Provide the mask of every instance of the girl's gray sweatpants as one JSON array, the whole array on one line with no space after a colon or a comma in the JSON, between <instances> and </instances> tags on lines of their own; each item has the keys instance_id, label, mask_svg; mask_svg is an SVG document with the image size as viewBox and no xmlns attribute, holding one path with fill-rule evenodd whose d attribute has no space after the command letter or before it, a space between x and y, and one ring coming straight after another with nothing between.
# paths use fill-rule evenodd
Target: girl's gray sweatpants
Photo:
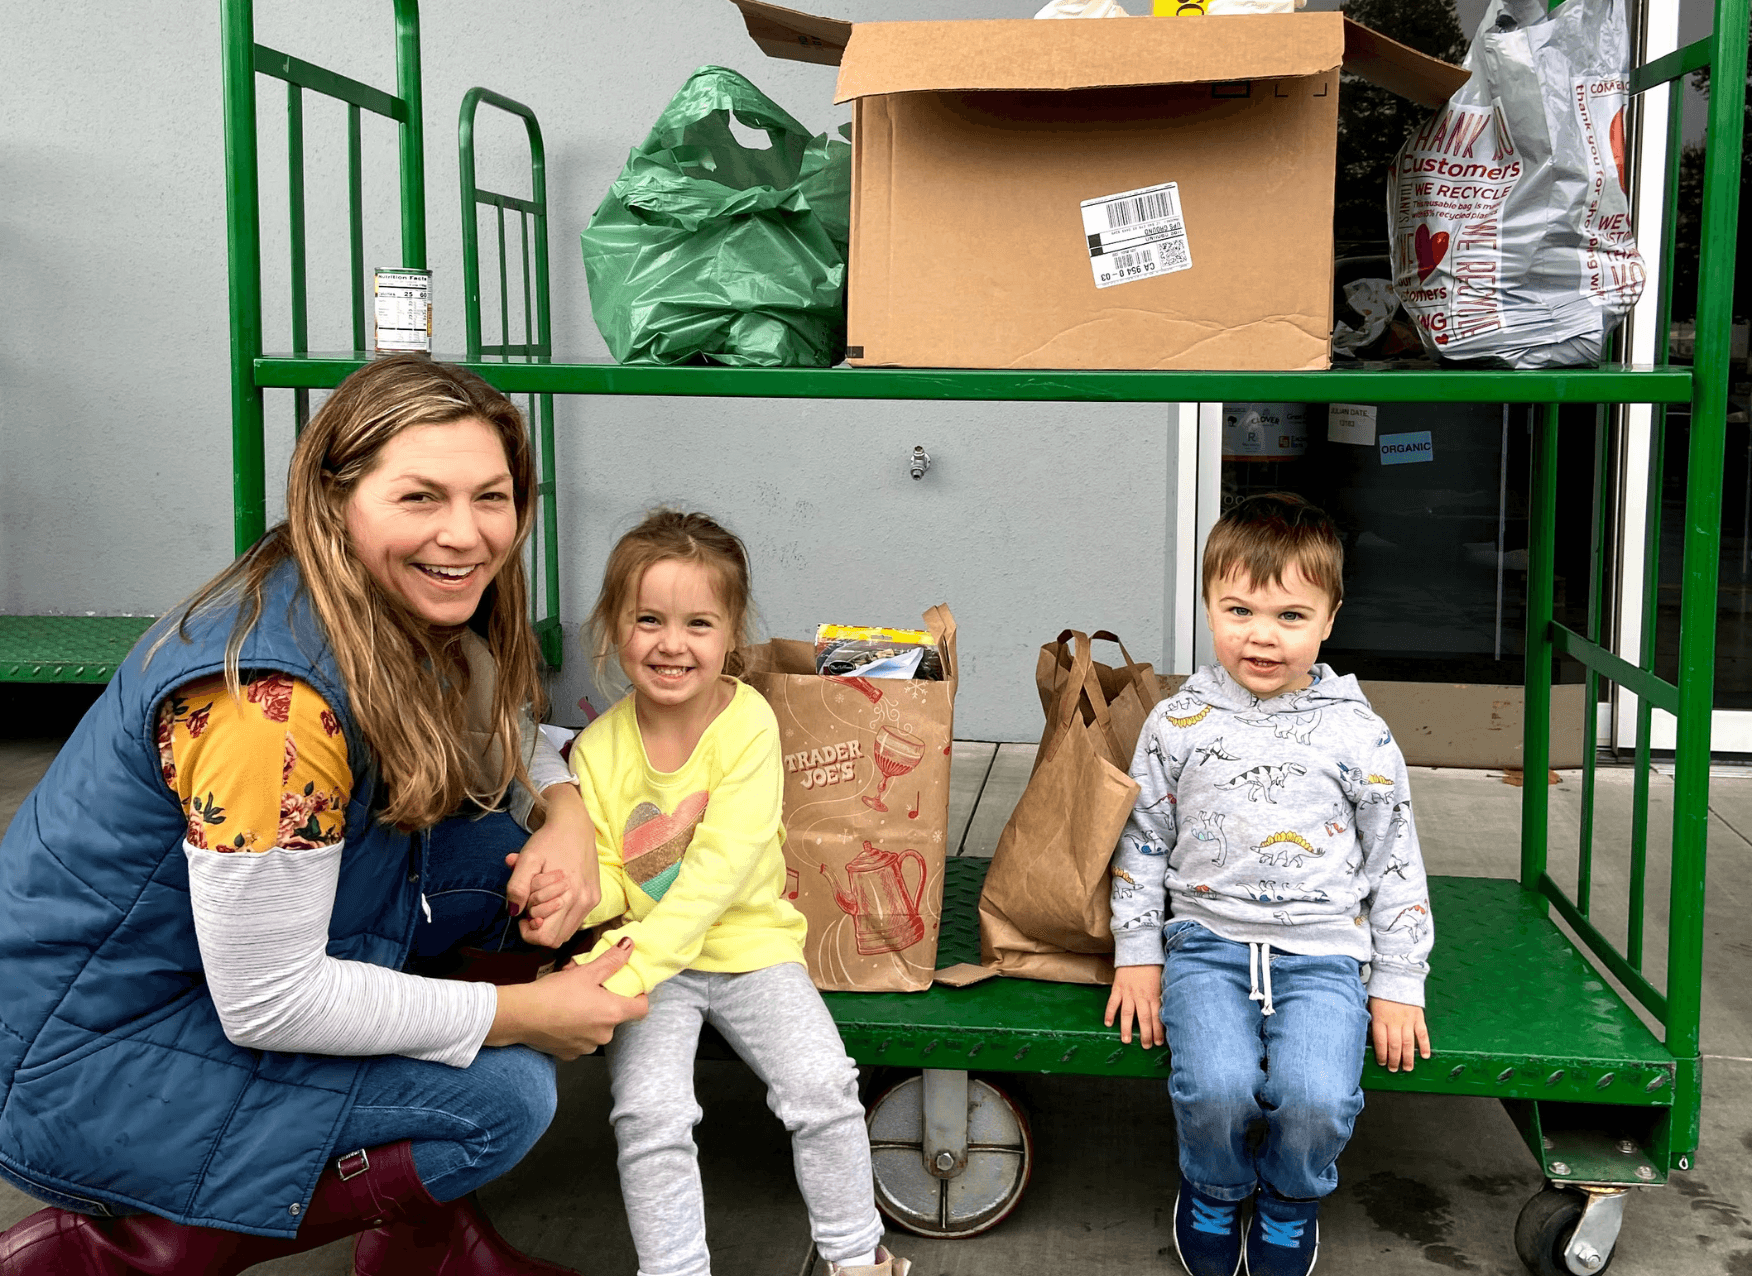
<instances>
[{"instance_id":1,"label":"girl's gray sweatpants","mask_svg":"<svg viewBox=\"0 0 1752 1276\"><path fill-rule=\"evenodd\" d=\"M768 1086L768 1105L791 1133L796 1178L808 1210L813 1238L822 1257L836 1263L869 1251L879 1243L883 1229L874 1201L869 1143L857 1091L857 1074L823 1001L802 964L784 964L738 975L684 970L651 991L647 1018L620 1024L608 1049L621 1186L641 1276L709 1276L702 1188L692 1130L703 1116L694 1094L694 1061L702 1022L709 1020Z\"/></svg>"}]
</instances>

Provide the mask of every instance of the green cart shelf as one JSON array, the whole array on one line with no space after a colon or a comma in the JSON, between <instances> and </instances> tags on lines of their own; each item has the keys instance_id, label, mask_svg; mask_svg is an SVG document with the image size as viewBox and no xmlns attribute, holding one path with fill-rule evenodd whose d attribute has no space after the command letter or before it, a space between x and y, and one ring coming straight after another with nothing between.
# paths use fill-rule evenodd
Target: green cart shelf
<instances>
[{"instance_id":1,"label":"green cart shelf","mask_svg":"<svg viewBox=\"0 0 1752 1276\"><path fill-rule=\"evenodd\" d=\"M153 622L153 617L83 616L10 616L0 616L0 682L105 684L136 641Z\"/></svg>"},{"instance_id":2,"label":"green cart shelf","mask_svg":"<svg viewBox=\"0 0 1752 1276\"><path fill-rule=\"evenodd\" d=\"M1691 1167L1699 1139L1699 1026L1715 606L1742 119L1748 0L1716 0L1712 35L1633 71L1632 92L1670 95L1663 281L1671 277L1682 77L1706 65L1732 69L1715 77L1710 97L1695 364L1518 372L1469 371L1269 373L660 368L555 361L549 325L545 161L536 117L515 100L478 88L464 97L460 121L467 347L459 361L509 394L529 395L542 476L536 620L551 662L559 661L551 396L558 394L1055 401L1511 402L1544 405L1534 431L1531 480L1525 766L1532 777L1546 772L1553 663L1560 653L1585 667L1589 708L1607 683L1633 691L1639 703L1627 940L1617 945L1593 924L1593 822L1585 817L1574 882L1559 883L1548 870L1548 788L1525 786L1519 880L1433 878L1432 894L1443 919L1441 958L1430 981L1428 1016L1438 1053L1409 1073L1365 1068L1368 1088L1497 1097L1514 1117L1550 1185L1521 1212L1516 1247L1532 1270L1589 1276L1609 1263L1627 1192ZM236 543L243 550L265 531L264 396L290 390L302 420L310 390L331 387L366 360L360 130L363 111L390 119L400 135L402 266L427 265L418 0L394 0L397 91L380 90L254 43L253 0L222 0ZM1027 1130L994 1086L968 1075L1019 1072L1162 1078L1165 1053L1124 1046L1101 1024L1104 990L1002 979L914 994L829 994L827 1003L859 1064L922 1071L878 1100L872 1114L879 1196L894 1217L929 1235L970 1235L1001 1220L1028 1178ZM1656 459L1667 405L1690 409L1677 678L1654 674L1655 554L1646 554L1641 651L1617 654L1604 646L1597 582L1582 633L1554 621L1553 590L1560 447L1602 442L1605 426L1559 428L1560 404L1656 404ZM301 98L310 91L341 100L350 110L349 200L354 350L329 354L308 350ZM258 76L286 85L292 329L283 354L264 343L257 126ZM1678 719L1664 987L1646 978L1647 878L1651 713L1659 707ZM472 120L482 104L522 118L529 141L534 196L523 200L476 187ZM947 867L940 966L977 958L976 900L985 865L956 859ZM500 344L483 343L479 209L498 219ZM1594 579L1604 573L1605 467L1594 465ZM1585 717L1584 811L1593 810L1595 726ZM521 287L522 341L513 341L510 300ZM521 249L522 276L513 281L504 264ZM1665 295L1657 349L1667 349Z\"/></svg>"}]
</instances>

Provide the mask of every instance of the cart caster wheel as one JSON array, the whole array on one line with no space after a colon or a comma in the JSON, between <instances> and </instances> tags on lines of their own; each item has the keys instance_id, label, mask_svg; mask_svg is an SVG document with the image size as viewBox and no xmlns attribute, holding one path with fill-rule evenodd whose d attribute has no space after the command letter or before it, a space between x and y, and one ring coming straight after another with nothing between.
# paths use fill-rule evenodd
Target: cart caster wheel
<instances>
[{"instance_id":1,"label":"cart caster wheel","mask_svg":"<svg viewBox=\"0 0 1752 1276\"><path fill-rule=\"evenodd\" d=\"M917 1072L899 1067L866 1065L859 1068L859 1099L868 1114L886 1093L910 1076L916 1076Z\"/></svg>"},{"instance_id":2,"label":"cart caster wheel","mask_svg":"<svg viewBox=\"0 0 1752 1276\"><path fill-rule=\"evenodd\" d=\"M1586 1198L1578 1192L1548 1186L1526 1202L1517 1219L1514 1236L1516 1252L1524 1264L1535 1276L1578 1276L1565 1261L1565 1252L1583 1212ZM1584 1268L1584 1276L1598 1276L1610 1267L1614 1254L1610 1250L1603 1255L1594 1254L1600 1261L1594 1266Z\"/></svg>"},{"instance_id":3,"label":"cart caster wheel","mask_svg":"<svg viewBox=\"0 0 1752 1276\"><path fill-rule=\"evenodd\" d=\"M967 1152L965 1168L947 1178L932 1173L924 1158L923 1078L915 1074L883 1093L869 1108L868 1120L877 1205L897 1226L921 1236L946 1239L974 1236L995 1226L1011 1212L1025 1191L1032 1167L1032 1139L1025 1116L1009 1096L981 1079L967 1080Z\"/></svg>"}]
</instances>

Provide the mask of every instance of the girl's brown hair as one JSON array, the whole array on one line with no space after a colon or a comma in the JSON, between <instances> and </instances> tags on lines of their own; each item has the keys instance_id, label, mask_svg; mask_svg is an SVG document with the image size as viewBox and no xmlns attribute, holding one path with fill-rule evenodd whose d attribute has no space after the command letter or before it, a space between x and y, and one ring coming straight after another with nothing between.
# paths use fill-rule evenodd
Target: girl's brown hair
<instances>
[{"instance_id":1,"label":"girl's brown hair","mask_svg":"<svg viewBox=\"0 0 1752 1276\"><path fill-rule=\"evenodd\" d=\"M1343 602L1343 545L1331 518L1304 498L1293 493L1278 492L1246 497L1218 520L1208 537L1203 557L1203 596L1208 605L1213 584L1235 570L1257 586L1270 582L1281 587L1285 570L1293 563L1308 582L1326 593L1334 610Z\"/></svg>"},{"instance_id":2,"label":"girl's brown hair","mask_svg":"<svg viewBox=\"0 0 1752 1276\"><path fill-rule=\"evenodd\" d=\"M533 524L534 465L522 417L511 401L473 374L417 355L397 355L372 362L343 381L303 430L291 459L286 494L287 518L189 601L175 630L185 638L188 617L205 609L235 605L237 616L225 652L225 677L233 696L240 694L239 651L262 614L264 582L283 560L294 558L346 685L352 713L378 765L389 797L378 818L403 829L428 827L456 811L466 796L489 808L499 804L513 779L527 783L518 720L526 705L539 719L544 707L535 639L527 618L528 595L521 553ZM479 420L493 430L504 448L517 510L517 538L469 624L482 633L497 668L491 727L503 762L489 792L471 792L464 716L464 668L457 648L461 630L433 627L383 588L350 549L345 511L358 481L374 469L386 444L407 428Z\"/></svg>"},{"instance_id":3,"label":"girl's brown hair","mask_svg":"<svg viewBox=\"0 0 1752 1276\"><path fill-rule=\"evenodd\" d=\"M725 610L730 642L728 656L752 643L752 611L750 573L746 548L740 538L703 513L660 508L651 510L639 524L621 538L609 555L599 596L581 635L589 652L598 687L605 687L620 644L621 628L637 604L638 587L647 569L659 562L672 559L702 564L713 576L718 600Z\"/></svg>"}]
</instances>

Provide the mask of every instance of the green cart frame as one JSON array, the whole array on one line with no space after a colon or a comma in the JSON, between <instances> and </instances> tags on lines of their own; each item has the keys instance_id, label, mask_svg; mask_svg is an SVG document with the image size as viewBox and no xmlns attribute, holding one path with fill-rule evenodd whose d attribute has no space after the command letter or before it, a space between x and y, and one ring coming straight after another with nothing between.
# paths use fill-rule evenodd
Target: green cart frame
<instances>
[{"instance_id":1,"label":"green cart frame","mask_svg":"<svg viewBox=\"0 0 1752 1276\"><path fill-rule=\"evenodd\" d=\"M1671 277L1682 77L1706 65L1720 68L1710 95L1694 366L1666 364L1668 299L1660 297L1659 366L1516 372L1469 371L1256 373L669 368L554 362L549 321L544 159L540 129L527 107L481 88L464 97L460 123L468 367L509 394L530 395L542 475L536 616L549 662L560 662L553 475L553 394L1058 401L1510 402L1540 405L1532 452L1524 761L1528 777L1547 771L1553 660L1561 653L1586 668L1583 829L1573 890L1548 872L1548 787L1524 786L1520 880L1434 878L1431 892L1443 919L1443 957L1429 983L1429 1016L1438 1054L1411 1074L1365 1067L1367 1088L1497 1097L1509 1108L1550 1185L1521 1212L1516 1247L1533 1271L1590 1274L1610 1261L1628 1188L1656 1185L1691 1165L1700 1134L1699 1024L1716 596L1741 136L1749 0L1717 0L1712 35L1633 71L1632 93L1669 93L1663 290ZM391 119L400 133L401 266L426 266L425 199L417 0L393 0L399 76L393 95L256 44L251 0L222 0L236 543L241 552L264 532L264 393L293 390L301 420L309 390L333 386L367 359L361 230L361 112ZM1008 1212L1026 1179L1026 1134L1008 1144L968 1130L986 1088L968 1083L968 1071L1164 1077L1166 1053L1122 1047L1101 1022L1104 990L999 979L973 987L911 994L831 994L826 1000L859 1064L923 1070L908 1136L877 1139L885 1154L919 1152L926 1200L883 1200L897 1218L930 1235L972 1234ZM1633 662L1605 648L1598 585L1581 634L1553 620L1553 581L1560 446L1585 444L1602 456L1603 415L1594 437L1558 422L1560 404L1656 404L1656 468L1667 406L1690 408L1677 682L1655 675L1656 536L1652 528L1642 598L1641 648ZM347 103L354 347L347 354L311 354L306 335L301 102L308 91ZM1603 682L1632 691L1638 703L1626 942L1618 946L1593 923L1594 724ZM293 321L288 353L268 353L264 340L257 134L258 77L286 84ZM1657 706L1678 720L1664 989L1646 977L1647 885L1651 712ZM473 123L482 103L522 118L530 143L533 186L528 200L480 190L474 182ZM984 865L952 860L946 880L940 964L978 959L974 909ZM493 208L498 221L500 345L482 344L478 209ZM523 341L511 344L507 244L521 245ZM1603 562L1604 471L1597 463L1593 541L1596 582ZM1002 1190L967 1205L975 1171Z\"/></svg>"}]
</instances>

